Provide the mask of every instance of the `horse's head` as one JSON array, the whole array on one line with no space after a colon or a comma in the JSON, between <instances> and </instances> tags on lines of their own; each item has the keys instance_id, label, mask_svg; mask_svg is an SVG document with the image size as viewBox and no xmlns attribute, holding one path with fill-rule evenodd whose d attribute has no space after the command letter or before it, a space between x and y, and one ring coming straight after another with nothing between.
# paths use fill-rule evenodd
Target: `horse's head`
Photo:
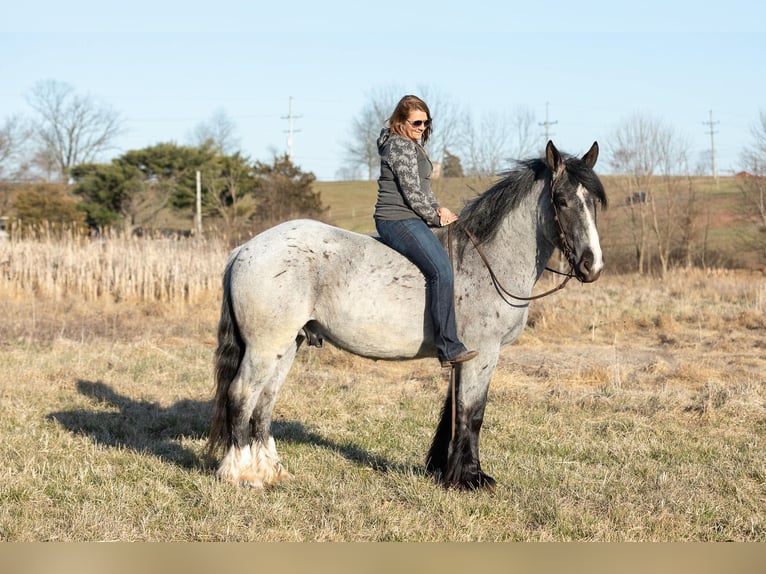
<instances>
[{"instance_id":1,"label":"horse's head","mask_svg":"<svg viewBox=\"0 0 766 574\"><path fill-rule=\"evenodd\" d=\"M599 179L593 171L598 155L598 145L596 141L582 158L562 156L550 140L546 146L545 163L552 173L550 197L555 229L558 236L556 243L567 258L576 276L582 282L593 282L599 277L604 265L596 222L598 204L605 208L607 203L605 192Z\"/></svg>"}]
</instances>

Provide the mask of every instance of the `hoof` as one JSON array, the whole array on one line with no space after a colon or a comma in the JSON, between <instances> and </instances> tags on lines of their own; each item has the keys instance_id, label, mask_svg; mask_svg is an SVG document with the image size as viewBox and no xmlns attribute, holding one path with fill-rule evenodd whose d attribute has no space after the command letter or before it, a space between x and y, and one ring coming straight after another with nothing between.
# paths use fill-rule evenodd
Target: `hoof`
<instances>
[{"instance_id":1,"label":"hoof","mask_svg":"<svg viewBox=\"0 0 766 574\"><path fill-rule=\"evenodd\" d=\"M271 484L275 484L281 482L285 482L294 480L295 476L290 473L280 464L276 474L271 483Z\"/></svg>"},{"instance_id":2,"label":"hoof","mask_svg":"<svg viewBox=\"0 0 766 574\"><path fill-rule=\"evenodd\" d=\"M461 480L450 483L445 483L445 486L449 488L454 488L465 491L486 490L490 492L494 492L496 488L496 481L490 476L480 471L478 474L470 477L463 477Z\"/></svg>"},{"instance_id":3,"label":"hoof","mask_svg":"<svg viewBox=\"0 0 766 574\"><path fill-rule=\"evenodd\" d=\"M277 484L278 483L294 480L294 476L288 472L279 463L279 468L275 471L266 476L259 472L246 472L242 473L237 481L234 481L238 486L260 490Z\"/></svg>"},{"instance_id":4,"label":"hoof","mask_svg":"<svg viewBox=\"0 0 766 574\"><path fill-rule=\"evenodd\" d=\"M243 474L237 481L233 481L235 485L240 487L249 488L256 490L261 490L265 488L263 481L259 477L253 476L248 476Z\"/></svg>"},{"instance_id":5,"label":"hoof","mask_svg":"<svg viewBox=\"0 0 766 574\"><path fill-rule=\"evenodd\" d=\"M468 490L474 490L485 489L491 492L494 492L496 488L496 482L494 478L482 472L479 472L478 476L468 481L461 487Z\"/></svg>"},{"instance_id":6,"label":"hoof","mask_svg":"<svg viewBox=\"0 0 766 574\"><path fill-rule=\"evenodd\" d=\"M274 441L270 438L266 444L256 443L241 448L231 447L222 461L216 474L219 479L237 485L257 489L262 489L276 483L294 479L293 475L286 471L280 462L274 446Z\"/></svg>"}]
</instances>

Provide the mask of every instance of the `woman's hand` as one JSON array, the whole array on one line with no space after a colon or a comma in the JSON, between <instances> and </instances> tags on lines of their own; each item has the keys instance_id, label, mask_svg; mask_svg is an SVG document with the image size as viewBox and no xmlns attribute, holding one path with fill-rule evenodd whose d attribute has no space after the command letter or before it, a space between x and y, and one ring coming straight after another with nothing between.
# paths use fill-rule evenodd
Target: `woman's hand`
<instances>
[{"instance_id":1,"label":"woman's hand","mask_svg":"<svg viewBox=\"0 0 766 574\"><path fill-rule=\"evenodd\" d=\"M439 216L441 226L445 226L450 224L458 220L458 216L453 213L452 211L445 207L439 207L436 211Z\"/></svg>"}]
</instances>

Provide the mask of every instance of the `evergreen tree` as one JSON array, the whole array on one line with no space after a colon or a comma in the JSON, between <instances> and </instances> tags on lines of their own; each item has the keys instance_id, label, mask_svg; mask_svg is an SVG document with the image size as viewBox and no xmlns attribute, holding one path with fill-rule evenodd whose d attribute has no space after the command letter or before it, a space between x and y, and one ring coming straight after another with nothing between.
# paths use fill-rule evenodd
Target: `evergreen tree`
<instances>
[{"instance_id":1,"label":"evergreen tree","mask_svg":"<svg viewBox=\"0 0 766 574\"><path fill-rule=\"evenodd\" d=\"M85 213L78 209L77 202L65 193L62 185L39 184L22 191L17 195L13 203L13 208L15 215L20 221L23 226L39 226L45 224L52 224L54 230L69 226L80 227L85 225Z\"/></svg>"},{"instance_id":2,"label":"evergreen tree","mask_svg":"<svg viewBox=\"0 0 766 574\"><path fill-rule=\"evenodd\" d=\"M442 170L442 177L464 177L464 174L460 158L458 156L454 155L445 149Z\"/></svg>"},{"instance_id":3,"label":"evergreen tree","mask_svg":"<svg viewBox=\"0 0 766 574\"><path fill-rule=\"evenodd\" d=\"M257 204L256 217L261 223L272 224L298 217L320 217L326 210L322 205L320 193L314 192L312 186L316 179L315 174L308 172L303 172L289 160L286 154L280 157L275 157L271 165L256 162L256 172L259 178L258 187L256 191Z\"/></svg>"},{"instance_id":4,"label":"evergreen tree","mask_svg":"<svg viewBox=\"0 0 766 574\"><path fill-rule=\"evenodd\" d=\"M87 221L90 226L100 227L111 226L120 223L127 214L127 208L130 204L132 197L140 188L140 171L134 167L115 161L110 164L85 164L76 166L70 171L75 184L72 189L73 193L81 198L79 206L87 215Z\"/></svg>"}]
</instances>

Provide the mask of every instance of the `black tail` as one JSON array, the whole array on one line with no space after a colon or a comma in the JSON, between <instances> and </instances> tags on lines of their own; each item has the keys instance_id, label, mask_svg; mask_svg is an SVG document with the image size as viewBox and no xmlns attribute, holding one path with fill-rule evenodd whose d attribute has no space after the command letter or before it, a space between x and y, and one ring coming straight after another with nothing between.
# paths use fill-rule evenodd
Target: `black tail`
<instances>
[{"instance_id":1,"label":"black tail","mask_svg":"<svg viewBox=\"0 0 766 574\"><path fill-rule=\"evenodd\" d=\"M237 374L245 351L245 344L242 338L234 316L231 298L231 273L235 258L233 255L227 264L223 278L223 295L220 320L218 326L218 344L215 356L215 391L214 408L207 448L210 457L219 445L228 446L231 442L231 426L228 396L229 387Z\"/></svg>"}]
</instances>

